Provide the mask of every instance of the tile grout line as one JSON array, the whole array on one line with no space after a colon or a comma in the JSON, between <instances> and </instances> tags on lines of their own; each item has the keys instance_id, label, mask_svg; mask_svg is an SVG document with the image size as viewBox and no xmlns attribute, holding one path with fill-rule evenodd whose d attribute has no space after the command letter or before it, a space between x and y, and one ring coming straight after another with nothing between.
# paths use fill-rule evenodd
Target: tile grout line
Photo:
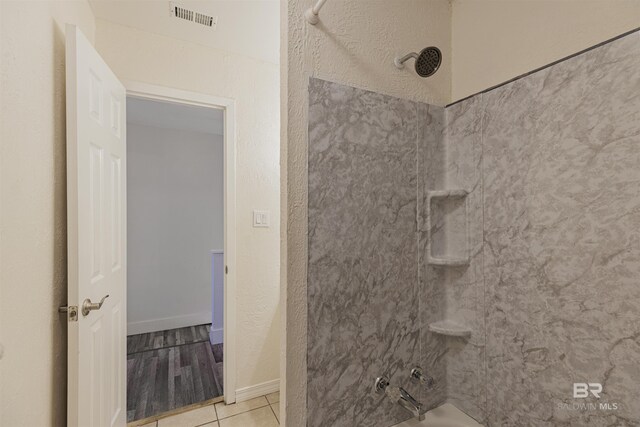
<instances>
[{"instance_id":1,"label":"tile grout line","mask_svg":"<svg viewBox=\"0 0 640 427\"><path fill-rule=\"evenodd\" d=\"M217 404L213 404L214 408L214 411L216 415L216 421L218 422L218 426L220 426L220 420L217 410ZM225 404L223 400L224 405Z\"/></svg>"},{"instance_id":2,"label":"tile grout line","mask_svg":"<svg viewBox=\"0 0 640 427\"><path fill-rule=\"evenodd\" d=\"M215 420L206 422L201 424L196 425L195 427L200 427L214 422L217 423L218 427L219 427L220 424L218 418L217 411L215 407L216 404L215 403L209 406L213 406L215 416ZM203 406L205 407L193 409L192 411L194 411L200 409L205 408L208 406Z\"/></svg>"},{"instance_id":3,"label":"tile grout line","mask_svg":"<svg viewBox=\"0 0 640 427\"><path fill-rule=\"evenodd\" d=\"M213 423L217 423L218 427L221 425L222 420L234 418L234 417L268 407L279 425L280 423L278 416L276 415L271 402L266 398L266 395L260 397L264 398L264 403L260 406L255 407L229 416L228 417L220 418L217 409L217 405L225 402L220 402L212 404L214 411L215 419L201 424L198 424L194 427L201 427L208 424ZM204 406L201 408L196 408L190 411L187 411L186 413L200 409L208 407ZM155 421L155 426L158 427L158 420ZM275 402L274 404L279 404L279 402Z\"/></svg>"},{"instance_id":4,"label":"tile grout line","mask_svg":"<svg viewBox=\"0 0 640 427\"><path fill-rule=\"evenodd\" d=\"M271 403L269 403L269 407L271 410L271 411L276 419L276 421L277 421L279 425L280 423L278 416L275 413L275 412Z\"/></svg>"},{"instance_id":5,"label":"tile grout line","mask_svg":"<svg viewBox=\"0 0 640 427\"><path fill-rule=\"evenodd\" d=\"M218 421L225 419L231 418L239 415L259 409L261 409L267 406L270 406L270 404L265 395L265 396L260 396L256 398L263 397L264 399L267 403L244 411L239 412L235 414L222 418L218 418ZM217 412L217 408L216 411L216 417L218 417ZM237 402L233 404L238 404ZM244 403L242 402L238 402L240 403ZM226 403L225 406L227 406Z\"/></svg>"}]
</instances>

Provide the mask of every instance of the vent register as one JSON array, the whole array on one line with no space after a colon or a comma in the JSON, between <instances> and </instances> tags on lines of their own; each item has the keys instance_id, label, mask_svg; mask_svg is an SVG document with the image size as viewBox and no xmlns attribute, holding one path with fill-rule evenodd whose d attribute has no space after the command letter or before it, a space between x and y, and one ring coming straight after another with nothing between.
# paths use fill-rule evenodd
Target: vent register
<instances>
[{"instance_id":1,"label":"vent register","mask_svg":"<svg viewBox=\"0 0 640 427\"><path fill-rule=\"evenodd\" d=\"M174 17L206 26L215 29L217 25L218 17L205 14L192 10L188 9L184 7L174 3L170 3L171 13Z\"/></svg>"}]
</instances>

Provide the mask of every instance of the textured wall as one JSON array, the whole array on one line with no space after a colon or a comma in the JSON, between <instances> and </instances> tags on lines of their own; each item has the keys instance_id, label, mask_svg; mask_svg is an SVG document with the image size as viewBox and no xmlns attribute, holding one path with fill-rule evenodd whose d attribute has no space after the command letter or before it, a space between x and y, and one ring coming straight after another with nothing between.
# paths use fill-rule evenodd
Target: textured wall
<instances>
[{"instance_id":1,"label":"textured wall","mask_svg":"<svg viewBox=\"0 0 640 427\"><path fill-rule=\"evenodd\" d=\"M91 41L94 37L94 19L88 1L0 1L1 88L0 95L0 183L0 341L4 346L4 355L0 361L0 426L61 426L66 424L66 319L57 313L57 307L67 303L66 237L65 26L66 22L76 24Z\"/></svg>"},{"instance_id":2,"label":"textured wall","mask_svg":"<svg viewBox=\"0 0 640 427\"><path fill-rule=\"evenodd\" d=\"M334 0L326 3L322 9L319 23L314 26L307 23L300 14L296 18L296 24L301 26L303 37L296 42L304 45L305 69L311 76L406 99L442 105L450 100L451 32L451 6L449 0L395 0L392 4L385 0L352 1L348 0ZM413 60L409 61L403 70L395 68L394 59L410 52L417 52L428 46L438 46L443 53L443 62L438 72L428 79L418 76L413 69ZM290 3L300 4L303 11L313 3L302 0L291 0Z\"/></svg>"},{"instance_id":3,"label":"textured wall","mask_svg":"<svg viewBox=\"0 0 640 427\"><path fill-rule=\"evenodd\" d=\"M417 209L418 170L416 161L418 150L425 151L425 143L441 135L441 122L430 115L442 117L442 109L315 79L310 81L309 130L309 172L308 357L308 426L388 426L409 417L408 413L385 397L373 393L373 382L378 375L388 375L393 385L406 387L417 399L420 391L408 381L411 368L420 362L418 254Z\"/></svg>"},{"instance_id":4,"label":"textured wall","mask_svg":"<svg viewBox=\"0 0 640 427\"><path fill-rule=\"evenodd\" d=\"M452 62L451 77L453 102L568 56L606 40L640 27L640 1L633 0L452 0Z\"/></svg>"},{"instance_id":5,"label":"textured wall","mask_svg":"<svg viewBox=\"0 0 640 427\"><path fill-rule=\"evenodd\" d=\"M279 378L280 323L279 308L279 273L280 267L279 244L279 201L279 78L278 65L134 29L98 20L96 31L96 45L99 52L110 65L119 78L235 99L236 103L236 166L237 314L237 388L244 388ZM252 209L262 209L271 211L271 228L252 228Z\"/></svg>"}]
</instances>

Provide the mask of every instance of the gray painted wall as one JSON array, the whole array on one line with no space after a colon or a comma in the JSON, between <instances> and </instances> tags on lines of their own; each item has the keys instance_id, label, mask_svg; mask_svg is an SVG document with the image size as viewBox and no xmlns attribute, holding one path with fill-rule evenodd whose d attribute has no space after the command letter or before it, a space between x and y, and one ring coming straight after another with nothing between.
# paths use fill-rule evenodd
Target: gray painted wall
<instances>
[{"instance_id":1,"label":"gray painted wall","mask_svg":"<svg viewBox=\"0 0 640 427\"><path fill-rule=\"evenodd\" d=\"M127 125L128 187L128 333L207 323L211 322L211 250L223 249L223 141L220 135L143 126L131 123Z\"/></svg>"}]
</instances>

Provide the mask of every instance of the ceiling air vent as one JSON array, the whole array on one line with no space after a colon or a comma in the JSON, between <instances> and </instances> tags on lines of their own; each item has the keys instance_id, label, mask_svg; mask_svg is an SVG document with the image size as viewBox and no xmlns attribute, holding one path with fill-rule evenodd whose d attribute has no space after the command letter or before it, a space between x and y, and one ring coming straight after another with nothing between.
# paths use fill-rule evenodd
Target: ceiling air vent
<instances>
[{"instance_id":1,"label":"ceiling air vent","mask_svg":"<svg viewBox=\"0 0 640 427\"><path fill-rule=\"evenodd\" d=\"M213 16L194 11L181 6L171 2L170 4L171 10L171 14L177 18L182 19L215 29L216 27L218 18Z\"/></svg>"},{"instance_id":2,"label":"ceiling air vent","mask_svg":"<svg viewBox=\"0 0 640 427\"><path fill-rule=\"evenodd\" d=\"M214 27L216 20L214 17L196 12L195 15L194 22L210 27Z\"/></svg>"}]
</instances>

